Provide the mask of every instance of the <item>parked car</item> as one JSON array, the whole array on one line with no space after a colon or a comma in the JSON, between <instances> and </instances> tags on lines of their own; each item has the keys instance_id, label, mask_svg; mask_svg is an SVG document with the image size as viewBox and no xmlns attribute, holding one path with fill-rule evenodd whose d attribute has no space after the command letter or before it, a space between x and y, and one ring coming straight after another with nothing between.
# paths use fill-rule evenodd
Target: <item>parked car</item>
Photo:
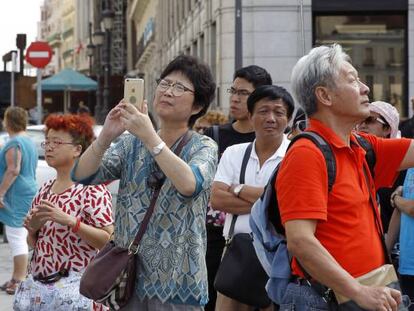
<instances>
[{"instance_id":1,"label":"parked car","mask_svg":"<svg viewBox=\"0 0 414 311\"><path fill-rule=\"evenodd\" d=\"M41 142L45 140L44 130L46 126L42 125L29 125L26 130L27 134L32 138L36 145L39 157L38 164L36 172L36 177L38 188L46 182L54 177L56 173L54 169L48 166L47 162L45 160L45 151L41 146ZM118 180L110 183L107 186L113 198L113 205L115 206L119 184ZM2 146L9 138L7 132L2 132L0 135L0 145ZM94 131L96 138L102 129L102 125L94 125ZM125 131L121 136L128 134ZM116 139L113 144L117 142Z\"/></svg>"}]
</instances>

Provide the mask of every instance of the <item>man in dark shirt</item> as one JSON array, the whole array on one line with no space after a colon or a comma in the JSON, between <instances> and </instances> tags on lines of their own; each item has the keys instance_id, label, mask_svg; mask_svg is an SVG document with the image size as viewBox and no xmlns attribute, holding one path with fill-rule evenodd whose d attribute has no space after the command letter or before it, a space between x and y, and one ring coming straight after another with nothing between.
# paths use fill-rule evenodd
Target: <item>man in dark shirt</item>
<instances>
[{"instance_id":1,"label":"man in dark shirt","mask_svg":"<svg viewBox=\"0 0 414 311\"><path fill-rule=\"evenodd\" d=\"M230 116L235 122L209 128L204 134L214 139L218 143L219 158L224 151L228 147L235 144L250 142L254 140L255 136L254 130L248 116L247 100L250 94L258 87L264 85L272 85L272 80L270 74L264 69L256 65L252 65L240 69L235 72L233 78L233 84L227 91L230 95ZM225 216L222 212L213 210L209 207L207 215L207 252L206 257L208 274L209 292L209 301L205 308L206 311L214 310L216 302L216 292L214 289L214 281L217 270L220 263L225 241L223 237L223 227Z\"/></svg>"},{"instance_id":2,"label":"man in dark shirt","mask_svg":"<svg viewBox=\"0 0 414 311\"><path fill-rule=\"evenodd\" d=\"M410 138L414 138L414 116L412 116L412 117L408 119L401 122L400 125L401 136L403 137ZM410 101L413 109L414 109L414 96L410 98Z\"/></svg>"}]
</instances>

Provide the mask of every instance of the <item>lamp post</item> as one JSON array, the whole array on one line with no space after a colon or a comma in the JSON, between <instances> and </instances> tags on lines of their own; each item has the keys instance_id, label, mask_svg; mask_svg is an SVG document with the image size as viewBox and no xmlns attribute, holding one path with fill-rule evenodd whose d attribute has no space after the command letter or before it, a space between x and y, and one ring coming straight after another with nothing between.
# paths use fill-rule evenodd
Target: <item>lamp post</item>
<instances>
[{"instance_id":1,"label":"lamp post","mask_svg":"<svg viewBox=\"0 0 414 311\"><path fill-rule=\"evenodd\" d=\"M100 124L104 122L101 118L102 106L102 99L101 82L100 84L101 76L101 71L102 67L101 62L101 46L103 45L104 39L104 34L102 31L98 30L93 33L92 40L93 40L93 44L96 48L96 56L95 60L96 66L96 76L98 85L97 86L96 94L95 117L99 125Z\"/></svg>"},{"instance_id":2,"label":"lamp post","mask_svg":"<svg viewBox=\"0 0 414 311\"><path fill-rule=\"evenodd\" d=\"M101 120L105 121L104 120L106 116L109 111L110 84L111 70L111 59L110 55L111 51L110 44L111 46L111 32L115 15L113 11L109 7L109 0L105 9L102 13L102 25L105 32L105 37L104 54L105 58L104 63L104 77L103 100L103 106L101 110Z\"/></svg>"},{"instance_id":3,"label":"lamp post","mask_svg":"<svg viewBox=\"0 0 414 311\"><path fill-rule=\"evenodd\" d=\"M95 47L92 42L92 24L93 23L89 22L89 42L87 46L87 55L89 59L89 76L92 76L93 72L93 61L94 51Z\"/></svg>"}]
</instances>

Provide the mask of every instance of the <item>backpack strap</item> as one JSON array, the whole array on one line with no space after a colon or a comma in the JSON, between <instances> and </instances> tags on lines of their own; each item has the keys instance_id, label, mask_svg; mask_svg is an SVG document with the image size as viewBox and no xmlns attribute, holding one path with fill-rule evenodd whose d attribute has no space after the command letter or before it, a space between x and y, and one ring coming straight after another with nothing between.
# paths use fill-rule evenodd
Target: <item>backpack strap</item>
<instances>
[{"instance_id":1,"label":"backpack strap","mask_svg":"<svg viewBox=\"0 0 414 311\"><path fill-rule=\"evenodd\" d=\"M322 153L326 162L327 171L328 179L328 192L331 191L336 179L336 162L334 154L329 144L322 136L315 132L311 131L305 131L295 136L291 141L288 147L288 149L298 140L304 138L311 140L318 148Z\"/></svg>"},{"instance_id":2,"label":"backpack strap","mask_svg":"<svg viewBox=\"0 0 414 311\"><path fill-rule=\"evenodd\" d=\"M315 132L309 131L305 131L295 136L291 141L288 147L288 149L298 140L304 138L311 140L321 151L325 159L326 163L328 179L328 191L331 191L336 179L336 161L332 150L329 144L322 136ZM355 133L354 134L358 144L367 152L365 157L372 176L374 176L374 169L376 161L375 151L373 149L369 141L365 138ZM280 218L278 209L270 208L272 209L268 209L268 218L278 232L284 235L285 231ZM274 187L281 162L275 169L270 179L267 187ZM276 188L275 191L275 195L271 197L270 203L278 207Z\"/></svg>"},{"instance_id":3,"label":"backpack strap","mask_svg":"<svg viewBox=\"0 0 414 311\"><path fill-rule=\"evenodd\" d=\"M252 141L247 147L245 151L244 156L242 162L241 169L239 177L239 183L244 185L245 181L245 174L246 168L251 154L253 143ZM238 216L237 214L233 214L232 221L229 230L228 239L229 241L233 237L234 229Z\"/></svg>"},{"instance_id":4,"label":"backpack strap","mask_svg":"<svg viewBox=\"0 0 414 311\"><path fill-rule=\"evenodd\" d=\"M356 139L358 143L366 152L365 158L369 168L372 177L375 177L374 170L376 162L376 156L371 144L367 139L360 135L356 133L352 133Z\"/></svg>"},{"instance_id":5,"label":"backpack strap","mask_svg":"<svg viewBox=\"0 0 414 311\"><path fill-rule=\"evenodd\" d=\"M336 161L332 150L330 146L327 142L322 136L315 132L309 131L305 131L295 136L291 141L288 147L288 151L292 147L294 143L300 139L305 138L311 140L322 153L324 157L326 164L328 179L328 192L330 192L335 182L336 176ZM281 221L278 204L277 197L277 191L275 185L277 177L282 161L277 165L272 174L261 198L263 200L266 189L271 188L267 191L272 191L274 195L270 195L269 205L270 203L273 208L267 208L268 218L278 233L285 235L285 230L283 225Z\"/></svg>"}]
</instances>

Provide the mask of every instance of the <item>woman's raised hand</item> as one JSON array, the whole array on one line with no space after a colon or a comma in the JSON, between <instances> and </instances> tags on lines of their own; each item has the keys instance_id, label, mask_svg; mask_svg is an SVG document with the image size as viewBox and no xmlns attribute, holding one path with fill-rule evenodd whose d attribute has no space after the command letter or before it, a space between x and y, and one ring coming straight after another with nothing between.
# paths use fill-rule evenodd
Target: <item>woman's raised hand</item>
<instances>
[{"instance_id":1,"label":"woman's raised hand","mask_svg":"<svg viewBox=\"0 0 414 311\"><path fill-rule=\"evenodd\" d=\"M145 99L143 105L143 110L139 111L134 105L128 103L124 103L121 105L120 119L123 124L124 128L134 135L141 139L145 144L150 141L154 139L157 135L152 123L148 115L148 109L147 102Z\"/></svg>"},{"instance_id":2,"label":"woman's raised hand","mask_svg":"<svg viewBox=\"0 0 414 311\"><path fill-rule=\"evenodd\" d=\"M99 134L98 141L101 146L109 146L111 142L125 131L124 125L120 118L122 109L124 102L122 99L118 104L118 105L111 109L106 117L101 133Z\"/></svg>"}]
</instances>

